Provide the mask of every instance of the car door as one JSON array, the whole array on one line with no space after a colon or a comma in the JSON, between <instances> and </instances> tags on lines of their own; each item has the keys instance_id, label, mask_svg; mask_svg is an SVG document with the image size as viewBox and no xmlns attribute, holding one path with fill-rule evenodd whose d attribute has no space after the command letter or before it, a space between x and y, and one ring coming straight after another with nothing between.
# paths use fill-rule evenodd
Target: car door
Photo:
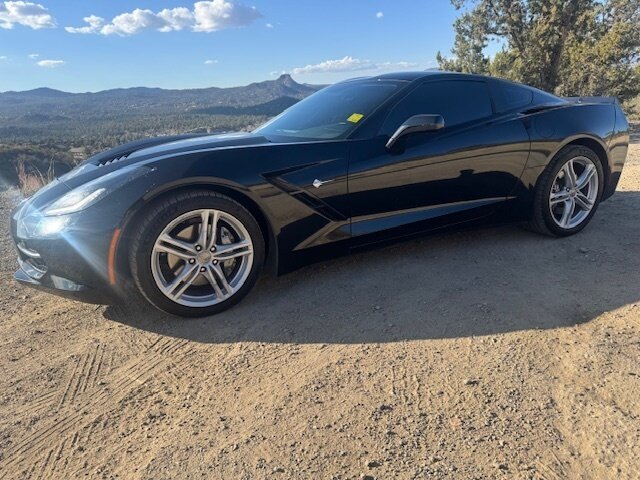
<instances>
[{"instance_id":1,"label":"car door","mask_svg":"<svg viewBox=\"0 0 640 480\"><path fill-rule=\"evenodd\" d=\"M516 118L495 115L487 83L483 79L426 81L413 89L390 110L377 137L353 142L350 159L348 183L352 217L351 230L354 237L411 225L414 229L423 230L476 219L489 214L507 198L521 176L529 154L529 136L521 121ZM398 148L388 150L385 146L389 138L404 121L418 114L438 114L443 116L445 125L440 131L411 134L401 139Z\"/></svg>"}]
</instances>

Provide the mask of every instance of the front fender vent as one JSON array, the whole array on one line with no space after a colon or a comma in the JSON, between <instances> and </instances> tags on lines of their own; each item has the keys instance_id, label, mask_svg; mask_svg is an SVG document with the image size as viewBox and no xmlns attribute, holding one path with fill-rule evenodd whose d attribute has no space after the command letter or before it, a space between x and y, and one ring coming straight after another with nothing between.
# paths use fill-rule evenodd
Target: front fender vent
<instances>
[{"instance_id":1,"label":"front fender vent","mask_svg":"<svg viewBox=\"0 0 640 480\"><path fill-rule=\"evenodd\" d=\"M128 151L128 153L121 155L115 157L107 160L102 161L97 164L99 166L106 166L111 164L117 162L124 160L132 153Z\"/></svg>"}]
</instances>

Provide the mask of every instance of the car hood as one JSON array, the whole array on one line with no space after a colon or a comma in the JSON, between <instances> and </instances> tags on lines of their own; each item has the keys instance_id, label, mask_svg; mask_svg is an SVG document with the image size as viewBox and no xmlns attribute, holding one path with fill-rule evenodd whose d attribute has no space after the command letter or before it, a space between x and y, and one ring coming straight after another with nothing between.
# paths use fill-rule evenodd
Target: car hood
<instances>
[{"instance_id":1,"label":"car hood","mask_svg":"<svg viewBox=\"0 0 640 480\"><path fill-rule=\"evenodd\" d=\"M154 157L184 153L198 150L268 144L269 140L262 136L250 133L232 133L216 135L186 135L159 137L128 143L98 154L86 160L83 164L90 164L101 166L126 160L128 164Z\"/></svg>"},{"instance_id":2,"label":"car hood","mask_svg":"<svg viewBox=\"0 0 640 480\"><path fill-rule=\"evenodd\" d=\"M252 146L270 143L268 139L262 136L249 133L231 133L233 134L212 135L181 139L139 149L132 153L128 158L131 160L183 153L198 150L231 147Z\"/></svg>"},{"instance_id":3,"label":"car hood","mask_svg":"<svg viewBox=\"0 0 640 480\"><path fill-rule=\"evenodd\" d=\"M210 149L251 146L269 144L269 140L262 136L249 133L236 133L219 135L188 135L152 138L122 145L89 158L68 173L55 180L40 190L21 206L26 206L30 209L37 208L43 208L74 188L119 169L138 164L145 161L164 156L177 156L186 152Z\"/></svg>"}]
</instances>

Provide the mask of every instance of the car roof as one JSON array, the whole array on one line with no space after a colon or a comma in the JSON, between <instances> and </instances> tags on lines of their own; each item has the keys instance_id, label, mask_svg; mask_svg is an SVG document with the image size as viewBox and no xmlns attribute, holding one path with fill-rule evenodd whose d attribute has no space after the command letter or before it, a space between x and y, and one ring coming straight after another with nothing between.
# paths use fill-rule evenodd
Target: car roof
<instances>
[{"instance_id":1,"label":"car roof","mask_svg":"<svg viewBox=\"0 0 640 480\"><path fill-rule=\"evenodd\" d=\"M354 82L363 81L380 80L412 82L428 78L448 78L469 79L471 78L481 80L490 79L504 81L506 80L496 79L493 77L482 75L457 72L443 71L437 70L396 72L387 73L376 76L367 76L351 78L338 83Z\"/></svg>"},{"instance_id":2,"label":"car roof","mask_svg":"<svg viewBox=\"0 0 640 480\"><path fill-rule=\"evenodd\" d=\"M387 81L414 82L429 78L432 79L472 79L496 82L503 84L509 84L530 90L538 97L538 103L545 101L555 101L559 98L552 94L531 86L508 80L485 75L446 71L434 70L387 73L376 76L359 77L350 79L338 83L379 80L380 81Z\"/></svg>"},{"instance_id":3,"label":"car roof","mask_svg":"<svg viewBox=\"0 0 640 480\"><path fill-rule=\"evenodd\" d=\"M428 78L450 78L455 77L472 78L483 79L487 77L481 75L464 73L445 71L437 70L433 70L417 71L401 72L387 73L372 77L370 79L390 80L413 81Z\"/></svg>"}]
</instances>

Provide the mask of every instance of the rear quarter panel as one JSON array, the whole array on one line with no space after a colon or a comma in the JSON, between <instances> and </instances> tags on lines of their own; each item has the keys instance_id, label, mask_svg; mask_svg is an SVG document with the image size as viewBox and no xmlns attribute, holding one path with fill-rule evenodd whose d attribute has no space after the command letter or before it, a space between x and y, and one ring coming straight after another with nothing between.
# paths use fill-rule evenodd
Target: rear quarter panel
<instances>
[{"instance_id":1,"label":"rear quarter panel","mask_svg":"<svg viewBox=\"0 0 640 480\"><path fill-rule=\"evenodd\" d=\"M616 116L614 104L573 104L567 106L530 115L525 121L530 133L531 145L531 152L527 167L533 167L546 166L553 158L558 151L571 142L583 138L588 138L596 141L608 152L610 141L614 137ZM607 159L611 167L611 162Z\"/></svg>"},{"instance_id":2,"label":"rear quarter panel","mask_svg":"<svg viewBox=\"0 0 640 480\"><path fill-rule=\"evenodd\" d=\"M572 142L589 142L600 147L606 158L606 180L604 198L611 195L615 189L624 161L628 139L626 120L618 125L616 110L620 108L615 104L569 104L562 107L531 114L522 118L529 133L531 141L531 150L526 169L523 173L519 187L520 209L523 219L529 218L534 192L540 175L561 149Z\"/></svg>"}]
</instances>

